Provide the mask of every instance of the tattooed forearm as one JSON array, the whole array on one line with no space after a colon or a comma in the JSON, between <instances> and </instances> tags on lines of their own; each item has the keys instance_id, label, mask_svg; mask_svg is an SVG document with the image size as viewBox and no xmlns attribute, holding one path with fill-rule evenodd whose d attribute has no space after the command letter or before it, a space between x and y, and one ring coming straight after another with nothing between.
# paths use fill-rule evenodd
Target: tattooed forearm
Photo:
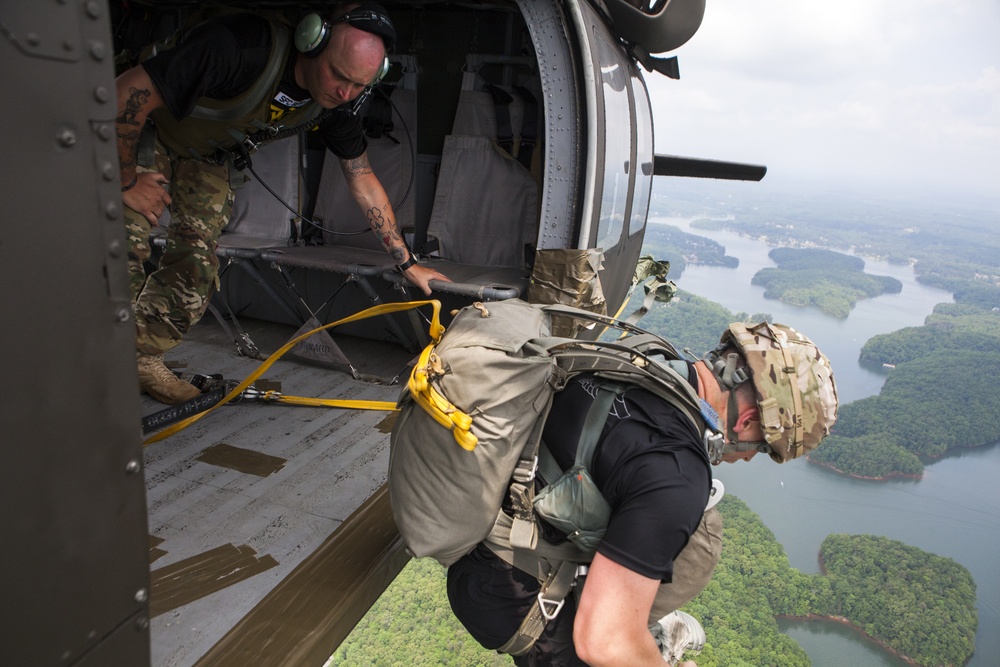
<instances>
[{"instance_id":1,"label":"tattooed forearm","mask_svg":"<svg viewBox=\"0 0 1000 667\"><path fill-rule=\"evenodd\" d=\"M344 165L344 170L347 178L352 180L363 176L372 174L373 171L366 153L362 153L362 155L356 158L342 161Z\"/></svg>"},{"instance_id":2,"label":"tattooed forearm","mask_svg":"<svg viewBox=\"0 0 1000 667\"><path fill-rule=\"evenodd\" d=\"M408 253L398 228L390 216L391 207L388 202L382 207L373 207L367 210L367 216L369 225L396 263L402 263L407 257Z\"/></svg>"},{"instance_id":3,"label":"tattooed forearm","mask_svg":"<svg viewBox=\"0 0 1000 667\"><path fill-rule=\"evenodd\" d=\"M151 94L150 90L131 87L129 90L129 96L125 102L125 106L120 115L116 118L116 122L121 125L124 124L135 126L139 124L137 117L149 101Z\"/></svg>"},{"instance_id":4,"label":"tattooed forearm","mask_svg":"<svg viewBox=\"0 0 1000 667\"><path fill-rule=\"evenodd\" d=\"M394 263L398 265L403 263L407 260L408 252L405 247L400 246L392 248L389 253Z\"/></svg>"},{"instance_id":5,"label":"tattooed forearm","mask_svg":"<svg viewBox=\"0 0 1000 667\"><path fill-rule=\"evenodd\" d=\"M121 113L115 118L117 135L119 144L119 157L123 172L130 172L136 165L137 146L141 130L141 124L138 118L142 113L151 96L150 90L131 87Z\"/></svg>"}]
</instances>

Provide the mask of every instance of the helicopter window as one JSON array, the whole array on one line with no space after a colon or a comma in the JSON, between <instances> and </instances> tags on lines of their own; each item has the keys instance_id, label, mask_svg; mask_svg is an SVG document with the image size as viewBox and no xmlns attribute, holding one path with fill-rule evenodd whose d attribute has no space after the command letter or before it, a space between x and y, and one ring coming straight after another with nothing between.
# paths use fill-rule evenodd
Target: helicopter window
<instances>
[{"instance_id":1,"label":"helicopter window","mask_svg":"<svg viewBox=\"0 0 1000 667\"><path fill-rule=\"evenodd\" d=\"M653 138L651 113L648 94L641 78L632 76L631 80L635 100L636 118L636 141L638 170L636 174L636 181L630 217L629 232L630 236L642 230L645 226L650 197L653 174Z\"/></svg>"},{"instance_id":2,"label":"helicopter window","mask_svg":"<svg viewBox=\"0 0 1000 667\"><path fill-rule=\"evenodd\" d=\"M597 245L607 250L617 244L622 234L628 200L632 138L628 83L628 70L618 50L607 43L600 33L596 33L597 56L600 62L605 118L605 155L603 189L599 222Z\"/></svg>"}]
</instances>

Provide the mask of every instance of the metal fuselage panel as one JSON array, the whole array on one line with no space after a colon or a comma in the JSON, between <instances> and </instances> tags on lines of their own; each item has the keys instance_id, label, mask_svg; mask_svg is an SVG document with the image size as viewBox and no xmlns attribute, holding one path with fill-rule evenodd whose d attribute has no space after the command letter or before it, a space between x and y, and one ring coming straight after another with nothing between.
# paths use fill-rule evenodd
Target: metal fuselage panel
<instances>
[{"instance_id":1,"label":"metal fuselage panel","mask_svg":"<svg viewBox=\"0 0 1000 667\"><path fill-rule=\"evenodd\" d=\"M4 509L0 527L4 545L0 561L0 665L143 665L149 662L147 536L141 447L136 418L139 411L132 316L126 276L125 251L114 124L115 108L111 37L107 9L103 3L14 0L0 4L0 83L8 98L0 113L7 129L2 140L4 220L0 228L0 307L5 317L0 339L5 355L0 421L0 504Z\"/></svg>"},{"instance_id":2,"label":"metal fuselage panel","mask_svg":"<svg viewBox=\"0 0 1000 667\"><path fill-rule=\"evenodd\" d=\"M602 248L605 257L601 280L610 311L616 309L627 294L642 245L653 176L653 127L649 100L644 80L634 61L627 56L618 38L613 35L589 5L580 2L573 21L581 45L584 106L587 112L585 135L587 143L582 209L577 248Z\"/></svg>"}]
</instances>

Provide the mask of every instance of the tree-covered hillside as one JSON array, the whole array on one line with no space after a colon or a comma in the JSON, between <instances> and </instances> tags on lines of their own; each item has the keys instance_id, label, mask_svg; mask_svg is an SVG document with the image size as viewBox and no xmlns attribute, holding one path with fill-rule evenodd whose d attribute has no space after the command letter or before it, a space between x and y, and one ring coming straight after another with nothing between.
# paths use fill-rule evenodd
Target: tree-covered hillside
<instances>
[{"instance_id":1,"label":"tree-covered hillside","mask_svg":"<svg viewBox=\"0 0 1000 667\"><path fill-rule=\"evenodd\" d=\"M968 570L951 559L941 557L884 537L836 534L827 536L821 547L821 558L832 589L833 613L848 618L870 636L889 645L895 650L922 665L963 665L974 652L978 618L976 607L976 586Z\"/></svg>"},{"instance_id":2,"label":"tree-covered hillside","mask_svg":"<svg viewBox=\"0 0 1000 667\"><path fill-rule=\"evenodd\" d=\"M923 474L923 465L919 457L940 457L950 448L982 446L1000 440L1000 422L983 416L1000 414L1000 395L995 380L1000 372L1000 312L962 303L938 305L925 324L874 337L866 343L861 352L861 361L874 365L889 364L893 366L879 395L842 406L834 434L809 456L813 462L829 465L845 473L869 477Z\"/></svg>"},{"instance_id":3,"label":"tree-covered hillside","mask_svg":"<svg viewBox=\"0 0 1000 667\"><path fill-rule=\"evenodd\" d=\"M870 635L923 665L959 666L971 655L976 628L975 587L967 570L954 562L890 540L868 536L834 536L825 541L822 554L829 575L806 575L790 567L785 552L761 519L738 498L726 496L719 505L724 520L723 555L707 588L684 609L702 622L707 634L706 648L695 658L700 667L809 667L809 658L796 642L779 630L775 617L843 616ZM378 667L401 665L420 667L493 667L512 664L510 658L482 648L467 634L449 609L445 589L445 571L431 559L412 561L330 659L329 666Z\"/></svg>"},{"instance_id":4,"label":"tree-covered hillside","mask_svg":"<svg viewBox=\"0 0 1000 667\"><path fill-rule=\"evenodd\" d=\"M865 263L863 259L817 248L775 248L769 252L769 257L777 264L777 268L762 268L753 277L751 283L765 287L764 297L775 298L796 306L814 306L834 317L845 318L859 300L902 291L902 283L893 277L871 275L864 272Z\"/></svg>"}]
</instances>

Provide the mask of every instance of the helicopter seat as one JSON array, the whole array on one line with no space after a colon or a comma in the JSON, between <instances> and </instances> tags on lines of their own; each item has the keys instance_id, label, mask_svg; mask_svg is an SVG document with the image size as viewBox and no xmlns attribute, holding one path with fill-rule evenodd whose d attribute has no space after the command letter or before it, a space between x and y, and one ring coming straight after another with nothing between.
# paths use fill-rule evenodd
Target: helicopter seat
<instances>
[{"instance_id":1,"label":"helicopter seat","mask_svg":"<svg viewBox=\"0 0 1000 667\"><path fill-rule=\"evenodd\" d=\"M342 273L360 273L367 276L376 276L395 265L371 229L366 214L360 210L348 187L338 159L328 152L324 161L312 220L318 228L319 244L278 249L267 256L280 264L299 265ZM382 109L388 109L396 120L394 124L383 123L368 140L367 157L393 205L397 225L401 230L413 224L414 198L410 184L412 178L411 139L410 133L415 126L416 110L416 92L400 88L390 94L392 107L385 107L386 102L376 94L370 103L366 125L371 133L373 115L382 116ZM400 127L399 113L406 118L407 131Z\"/></svg>"},{"instance_id":2,"label":"helicopter seat","mask_svg":"<svg viewBox=\"0 0 1000 667\"><path fill-rule=\"evenodd\" d=\"M538 185L531 168L537 112L533 95L523 88L509 90L488 84L475 74L478 64L468 62L451 134L445 137L437 185L427 233L436 239L436 252L426 263L446 275L454 282L432 281L431 288L437 291L485 300L497 300L525 295L530 272L526 258L526 247L534 243L538 221ZM385 274L386 279L401 283L399 274Z\"/></svg>"}]
</instances>

